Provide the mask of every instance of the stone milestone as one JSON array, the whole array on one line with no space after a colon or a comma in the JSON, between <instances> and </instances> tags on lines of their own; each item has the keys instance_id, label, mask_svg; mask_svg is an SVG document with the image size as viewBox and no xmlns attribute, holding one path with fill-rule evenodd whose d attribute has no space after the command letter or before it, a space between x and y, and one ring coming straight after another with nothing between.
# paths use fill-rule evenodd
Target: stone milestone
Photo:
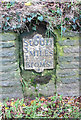
<instances>
[{"instance_id":1,"label":"stone milestone","mask_svg":"<svg viewBox=\"0 0 81 120\"><path fill-rule=\"evenodd\" d=\"M41 34L37 34L35 35L34 35L33 39L29 39L23 38L23 48L24 62L24 66L25 70L31 70L33 69L37 72L43 72L44 69L53 69L54 67L54 61L53 63L54 59L54 43L53 38L43 38Z\"/></svg>"}]
</instances>

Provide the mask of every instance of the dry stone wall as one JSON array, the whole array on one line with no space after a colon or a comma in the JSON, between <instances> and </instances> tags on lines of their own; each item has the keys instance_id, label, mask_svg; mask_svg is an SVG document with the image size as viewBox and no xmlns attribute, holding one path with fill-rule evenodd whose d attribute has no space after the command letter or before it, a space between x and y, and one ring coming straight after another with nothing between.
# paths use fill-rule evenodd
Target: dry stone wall
<instances>
[{"instance_id":1,"label":"dry stone wall","mask_svg":"<svg viewBox=\"0 0 81 120\"><path fill-rule=\"evenodd\" d=\"M0 99L4 99L8 97L11 98L21 98L23 97L21 84L20 81L19 63L18 60L19 55L18 52L18 46L17 41L18 43L18 38L16 34L12 33L0 33Z\"/></svg>"},{"instance_id":2,"label":"dry stone wall","mask_svg":"<svg viewBox=\"0 0 81 120\"><path fill-rule=\"evenodd\" d=\"M63 34L62 39L61 39L60 35L57 35L57 64L58 62L57 67L57 92L60 94L62 94L66 96L74 96L79 95L79 33L73 32L65 32L67 33ZM60 81L59 83L58 85L58 81Z\"/></svg>"},{"instance_id":3,"label":"dry stone wall","mask_svg":"<svg viewBox=\"0 0 81 120\"><path fill-rule=\"evenodd\" d=\"M22 98L23 96L23 95L27 97L32 96L36 96L39 94L46 96L54 95L55 91L56 92L59 94L66 96L79 96L79 86L80 88L79 81L80 81L79 74L79 67L80 69L79 62L79 33L73 32L65 32L61 39L60 31L57 31L57 30L53 32L56 34L56 41L54 38L54 42L56 42L56 44L54 44L54 64L56 64L53 70L45 70L40 74L35 72L31 70L25 70L23 66L23 52L22 37L21 39L19 38L18 40L18 35L14 33L0 33L0 99L4 99L8 97L11 98ZM26 86L22 92L22 86L20 80L21 82L21 76L23 82L25 81L27 85ZM56 53L55 51L56 49Z\"/></svg>"}]
</instances>

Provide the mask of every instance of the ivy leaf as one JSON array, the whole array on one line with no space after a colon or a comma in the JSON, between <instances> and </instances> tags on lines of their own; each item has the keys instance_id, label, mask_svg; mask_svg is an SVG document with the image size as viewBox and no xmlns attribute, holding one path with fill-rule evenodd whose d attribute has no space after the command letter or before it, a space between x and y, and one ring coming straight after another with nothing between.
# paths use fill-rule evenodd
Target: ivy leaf
<instances>
[{"instance_id":1,"label":"ivy leaf","mask_svg":"<svg viewBox=\"0 0 81 120\"><path fill-rule=\"evenodd\" d=\"M77 19L73 19L74 24L76 20Z\"/></svg>"},{"instance_id":2,"label":"ivy leaf","mask_svg":"<svg viewBox=\"0 0 81 120\"><path fill-rule=\"evenodd\" d=\"M38 19L39 21L43 21L43 16L39 16Z\"/></svg>"},{"instance_id":3,"label":"ivy leaf","mask_svg":"<svg viewBox=\"0 0 81 120\"><path fill-rule=\"evenodd\" d=\"M11 6L14 6L15 2L16 1L10 1Z\"/></svg>"},{"instance_id":4,"label":"ivy leaf","mask_svg":"<svg viewBox=\"0 0 81 120\"><path fill-rule=\"evenodd\" d=\"M10 7L11 6L7 6L8 10Z\"/></svg>"},{"instance_id":5,"label":"ivy leaf","mask_svg":"<svg viewBox=\"0 0 81 120\"><path fill-rule=\"evenodd\" d=\"M33 4L31 2L27 2L26 4L25 2L25 6L31 6Z\"/></svg>"},{"instance_id":6,"label":"ivy leaf","mask_svg":"<svg viewBox=\"0 0 81 120\"><path fill-rule=\"evenodd\" d=\"M5 29L6 31L10 29L10 26L6 26Z\"/></svg>"},{"instance_id":7,"label":"ivy leaf","mask_svg":"<svg viewBox=\"0 0 81 120\"><path fill-rule=\"evenodd\" d=\"M7 21L11 18L7 17L6 17Z\"/></svg>"},{"instance_id":8,"label":"ivy leaf","mask_svg":"<svg viewBox=\"0 0 81 120\"><path fill-rule=\"evenodd\" d=\"M73 25L72 26L74 30L75 30L77 26L75 25L77 24Z\"/></svg>"},{"instance_id":9,"label":"ivy leaf","mask_svg":"<svg viewBox=\"0 0 81 120\"><path fill-rule=\"evenodd\" d=\"M32 18L30 17L29 17L27 19L30 23Z\"/></svg>"},{"instance_id":10,"label":"ivy leaf","mask_svg":"<svg viewBox=\"0 0 81 120\"><path fill-rule=\"evenodd\" d=\"M12 6L11 5L10 3L7 3L7 7L8 9Z\"/></svg>"},{"instance_id":11,"label":"ivy leaf","mask_svg":"<svg viewBox=\"0 0 81 120\"><path fill-rule=\"evenodd\" d=\"M27 21L25 20L27 19L23 18L23 22Z\"/></svg>"},{"instance_id":12,"label":"ivy leaf","mask_svg":"<svg viewBox=\"0 0 81 120\"><path fill-rule=\"evenodd\" d=\"M21 26L19 23L16 27L16 28L20 28Z\"/></svg>"},{"instance_id":13,"label":"ivy leaf","mask_svg":"<svg viewBox=\"0 0 81 120\"><path fill-rule=\"evenodd\" d=\"M5 16L6 15L2 15L3 19Z\"/></svg>"},{"instance_id":14,"label":"ivy leaf","mask_svg":"<svg viewBox=\"0 0 81 120\"><path fill-rule=\"evenodd\" d=\"M5 26L7 26L7 22L5 22Z\"/></svg>"},{"instance_id":15,"label":"ivy leaf","mask_svg":"<svg viewBox=\"0 0 81 120\"><path fill-rule=\"evenodd\" d=\"M71 6L69 3L68 8Z\"/></svg>"},{"instance_id":16,"label":"ivy leaf","mask_svg":"<svg viewBox=\"0 0 81 120\"><path fill-rule=\"evenodd\" d=\"M57 9L57 13L60 15L62 15L62 13L60 9Z\"/></svg>"},{"instance_id":17,"label":"ivy leaf","mask_svg":"<svg viewBox=\"0 0 81 120\"><path fill-rule=\"evenodd\" d=\"M78 17L76 17L72 19L74 23L76 22L77 18Z\"/></svg>"},{"instance_id":18,"label":"ivy leaf","mask_svg":"<svg viewBox=\"0 0 81 120\"><path fill-rule=\"evenodd\" d=\"M66 17L65 20L68 21L69 21L69 18Z\"/></svg>"},{"instance_id":19,"label":"ivy leaf","mask_svg":"<svg viewBox=\"0 0 81 120\"><path fill-rule=\"evenodd\" d=\"M35 26L31 28L33 29L32 30L36 31L36 26Z\"/></svg>"},{"instance_id":20,"label":"ivy leaf","mask_svg":"<svg viewBox=\"0 0 81 120\"><path fill-rule=\"evenodd\" d=\"M18 22L21 22L20 18L16 20L18 20Z\"/></svg>"},{"instance_id":21,"label":"ivy leaf","mask_svg":"<svg viewBox=\"0 0 81 120\"><path fill-rule=\"evenodd\" d=\"M37 14L35 13L31 13L31 17L33 18L37 16Z\"/></svg>"},{"instance_id":22,"label":"ivy leaf","mask_svg":"<svg viewBox=\"0 0 81 120\"><path fill-rule=\"evenodd\" d=\"M65 32L66 28L64 27L62 27L62 31Z\"/></svg>"},{"instance_id":23,"label":"ivy leaf","mask_svg":"<svg viewBox=\"0 0 81 120\"><path fill-rule=\"evenodd\" d=\"M13 28L16 29L16 25L14 25Z\"/></svg>"},{"instance_id":24,"label":"ivy leaf","mask_svg":"<svg viewBox=\"0 0 81 120\"><path fill-rule=\"evenodd\" d=\"M9 29L13 30L15 28L12 27Z\"/></svg>"}]
</instances>

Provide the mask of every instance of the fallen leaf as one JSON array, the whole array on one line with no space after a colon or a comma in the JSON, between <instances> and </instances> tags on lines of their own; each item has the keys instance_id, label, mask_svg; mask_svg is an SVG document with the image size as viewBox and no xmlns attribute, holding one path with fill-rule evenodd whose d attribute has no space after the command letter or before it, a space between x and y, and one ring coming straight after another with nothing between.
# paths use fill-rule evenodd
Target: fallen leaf
<instances>
[{"instance_id":1,"label":"fallen leaf","mask_svg":"<svg viewBox=\"0 0 81 120\"><path fill-rule=\"evenodd\" d=\"M27 105L23 104L23 108L24 107Z\"/></svg>"},{"instance_id":2,"label":"fallen leaf","mask_svg":"<svg viewBox=\"0 0 81 120\"><path fill-rule=\"evenodd\" d=\"M33 104L35 100L33 100L32 99L31 104Z\"/></svg>"},{"instance_id":3,"label":"fallen leaf","mask_svg":"<svg viewBox=\"0 0 81 120\"><path fill-rule=\"evenodd\" d=\"M25 2L25 6L31 6L32 5L31 2L27 2L26 4Z\"/></svg>"},{"instance_id":4,"label":"fallen leaf","mask_svg":"<svg viewBox=\"0 0 81 120\"><path fill-rule=\"evenodd\" d=\"M14 106L14 102L10 102L12 103L9 105Z\"/></svg>"},{"instance_id":5,"label":"fallen leaf","mask_svg":"<svg viewBox=\"0 0 81 120\"><path fill-rule=\"evenodd\" d=\"M10 108L6 107L5 107L6 110Z\"/></svg>"},{"instance_id":6,"label":"fallen leaf","mask_svg":"<svg viewBox=\"0 0 81 120\"><path fill-rule=\"evenodd\" d=\"M41 101L45 101L46 100L43 96L40 100Z\"/></svg>"}]
</instances>

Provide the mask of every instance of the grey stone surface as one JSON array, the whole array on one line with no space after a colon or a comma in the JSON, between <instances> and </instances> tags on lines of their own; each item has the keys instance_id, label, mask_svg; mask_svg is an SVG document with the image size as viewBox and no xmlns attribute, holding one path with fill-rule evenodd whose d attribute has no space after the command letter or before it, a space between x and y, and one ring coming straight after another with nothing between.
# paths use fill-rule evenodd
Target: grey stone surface
<instances>
[{"instance_id":1,"label":"grey stone surface","mask_svg":"<svg viewBox=\"0 0 81 120\"><path fill-rule=\"evenodd\" d=\"M81 69L79 67L79 75L81 75Z\"/></svg>"},{"instance_id":2,"label":"grey stone surface","mask_svg":"<svg viewBox=\"0 0 81 120\"><path fill-rule=\"evenodd\" d=\"M73 31L67 32L69 31L65 32L64 31L63 36L67 38L72 37L78 36L79 39L79 32L75 31Z\"/></svg>"},{"instance_id":3,"label":"grey stone surface","mask_svg":"<svg viewBox=\"0 0 81 120\"><path fill-rule=\"evenodd\" d=\"M64 47L63 49L64 53L79 53L79 46L75 47L77 46L73 47Z\"/></svg>"},{"instance_id":4,"label":"grey stone surface","mask_svg":"<svg viewBox=\"0 0 81 120\"><path fill-rule=\"evenodd\" d=\"M67 39L68 40L59 41L59 44L62 46L72 46L79 45L79 40L75 40Z\"/></svg>"},{"instance_id":5,"label":"grey stone surface","mask_svg":"<svg viewBox=\"0 0 81 120\"><path fill-rule=\"evenodd\" d=\"M20 37L22 38L20 42L21 46L20 47L20 61L21 71L22 77L25 81L29 87L27 87L22 91L24 91L24 95L27 97L29 97L31 94L36 95L41 94L47 96L51 94L52 95L55 91L54 82L53 80L53 84L52 86L53 90L52 92L51 85L49 85L50 81L52 77L53 74L55 78L55 67L52 69L45 69L43 72L39 73L34 70L26 70L23 68L23 64L24 62L22 54L23 54L21 47L22 49L22 43L23 37L27 39L32 39L34 35L39 34L41 34L41 30L42 32L43 39L44 38L46 38L46 36L44 36L45 32L44 27L41 29L42 28L38 28L40 29L40 33L37 32L39 31L35 32L34 32L31 34L30 35L31 31L27 36L27 32L26 34L22 33L24 34ZM37 93L35 90L35 86L38 86L36 87ZM49 57L48 55L46 59L49 60L48 56ZM42 61L44 60L42 56ZM40 63L40 61L41 61L38 57ZM55 65L55 61L54 59L54 63ZM47 47L50 49L52 48ZM50 88L47 87L51 86L50 87Z\"/></svg>"},{"instance_id":6,"label":"grey stone surface","mask_svg":"<svg viewBox=\"0 0 81 120\"><path fill-rule=\"evenodd\" d=\"M4 58L0 59L1 64L4 66L4 65L8 65L10 62L11 64L17 62L17 58L15 56L12 58Z\"/></svg>"},{"instance_id":7,"label":"grey stone surface","mask_svg":"<svg viewBox=\"0 0 81 120\"><path fill-rule=\"evenodd\" d=\"M23 38L23 46L24 62L24 66L25 70L31 70L33 69L37 72L43 72L44 69L53 69L54 67L54 61L53 63L54 59L54 44L53 40L54 42L53 38L42 38L44 37L40 34L35 34L32 39Z\"/></svg>"},{"instance_id":8,"label":"grey stone surface","mask_svg":"<svg viewBox=\"0 0 81 120\"><path fill-rule=\"evenodd\" d=\"M13 63L15 64L11 64L4 66L6 65L1 65L0 68L0 72L8 72L11 71L9 72L14 71L18 70L18 65L19 67L18 63Z\"/></svg>"},{"instance_id":9,"label":"grey stone surface","mask_svg":"<svg viewBox=\"0 0 81 120\"><path fill-rule=\"evenodd\" d=\"M77 77L73 76L75 77L65 78L60 78L61 82L64 84L66 84L77 83L78 80L79 82L79 76Z\"/></svg>"},{"instance_id":10,"label":"grey stone surface","mask_svg":"<svg viewBox=\"0 0 81 120\"><path fill-rule=\"evenodd\" d=\"M62 35L64 36L63 40L59 40L58 42L59 46L57 46L57 63L58 61L56 73L57 77L57 93L62 95L65 96L79 96L79 80L80 82L79 69L81 68L80 61L80 53L81 49L79 47L79 34L76 32L69 32L71 33L66 32Z\"/></svg>"},{"instance_id":11,"label":"grey stone surface","mask_svg":"<svg viewBox=\"0 0 81 120\"><path fill-rule=\"evenodd\" d=\"M16 40L16 34L12 33L0 33L0 41L9 41Z\"/></svg>"},{"instance_id":12,"label":"grey stone surface","mask_svg":"<svg viewBox=\"0 0 81 120\"><path fill-rule=\"evenodd\" d=\"M20 85L19 86L15 86L9 87L11 86L7 87L0 87L0 94L9 94L14 93L12 92L16 93L19 92L17 93L22 93L21 89L22 91L22 89ZM15 91L16 92L14 92L14 91Z\"/></svg>"},{"instance_id":13,"label":"grey stone surface","mask_svg":"<svg viewBox=\"0 0 81 120\"><path fill-rule=\"evenodd\" d=\"M49 81L49 83L42 85L38 84L37 83L36 88L33 86L28 87L30 88L25 88L25 96L27 96L27 97L31 95L32 94L36 96L36 95L40 94L46 96L54 95L55 91L55 86L54 81L50 80L52 81ZM35 88L37 91L38 92L35 92Z\"/></svg>"},{"instance_id":14,"label":"grey stone surface","mask_svg":"<svg viewBox=\"0 0 81 120\"><path fill-rule=\"evenodd\" d=\"M14 47L15 46L14 42L4 42L0 43L0 49L3 48L7 48Z\"/></svg>"},{"instance_id":15,"label":"grey stone surface","mask_svg":"<svg viewBox=\"0 0 81 120\"><path fill-rule=\"evenodd\" d=\"M19 57L18 59L19 55L18 50L19 46L17 40L18 42L18 39L16 35L17 34L11 33L3 33L1 34L0 32L0 100L5 99L8 97L10 98L14 97L12 98L23 98L22 86L21 85L20 78L21 78L19 70Z\"/></svg>"},{"instance_id":16,"label":"grey stone surface","mask_svg":"<svg viewBox=\"0 0 81 120\"><path fill-rule=\"evenodd\" d=\"M8 81L12 79L14 79L15 81L15 79L19 80L19 75L20 75L19 71L11 71L7 72L0 72L0 81L6 81L4 80Z\"/></svg>"},{"instance_id":17,"label":"grey stone surface","mask_svg":"<svg viewBox=\"0 0 81 120\"><path fill-rule=\"evenodd\" d=\"M60 69L57 69L57 76L60 77L66 77L64 78L74 76L79 74L79 69L62 69L64 70Z\"/></svg>"},{"instance_id":18,"label":"grey stone surface","mask_svg":"<svg viewBox=\"0 0 81 120\"><path fill-rule=\"evenodd\" d=\"M11 81L0 81L0 86L4 87L8 87L17 86L15 87L20 86L21 86L20 80L19 82L17 79L11 79Z\"/></svg>"},{"instance_id":19,"label":"grey stone surface","mask_svg":"<svg viewBox=\"0 0 81 120\"><path fill-rule=\"evenodd\" d=\"M11 99L13 98L17 99L15 98L23 98L23 95L20 93L22 92L21 90L19 94L19 91L15 91L14 93L14 91L11 93L6 94L8 93L5 94L0 94L0 99L4 99L3 100L7 98Z\"/></svg>"},{"instance_id":20,"label":"grey stone surface","mask_svg":"<svg viewBox=\"0 0 81 120\"><path fill-rule=\"evenodd\" d=\"M15 52L16 49L15 48L5 49L7 48L0 50L0 57L11 57L12 55L12 59L15 55L16 57L16 50Z\"/></svg>"},{"instance_id":21,"label":"grey stone surface","mask_svg":"<svg viewBox=\"0 0 81 120\"><path fill-rule=\"evenodd\" d=\"M75 55L70 55L58 56L58 61L60 62L64 62L62 61L67 62L73 62L71 61L75 62L79 62L79 54Z\"/></svg>"},{"instance_id":22,"label":"grey stone surface","mask_svg":"<svg viewBox=\"0 0 81 120\"><path fill-rule=\"evenodd\" d=\"M59 63L59 68L62 69L79 69L80 65L79 67L79 62L61 62L63 63Z\"/></svg>"},{"instance_id":23,"label":"grey stone surface","mask_svg":"<svg viewBox=\"0 0 81 120\"><path fill-rule=\"evenodd\" d=\"M57 84L57 93L64 96L79 96L80 95L79 92L79 81L75 82L77 83L73 83L65 84L61 83L61 82Z\"/></svg>"}]
</instances>

